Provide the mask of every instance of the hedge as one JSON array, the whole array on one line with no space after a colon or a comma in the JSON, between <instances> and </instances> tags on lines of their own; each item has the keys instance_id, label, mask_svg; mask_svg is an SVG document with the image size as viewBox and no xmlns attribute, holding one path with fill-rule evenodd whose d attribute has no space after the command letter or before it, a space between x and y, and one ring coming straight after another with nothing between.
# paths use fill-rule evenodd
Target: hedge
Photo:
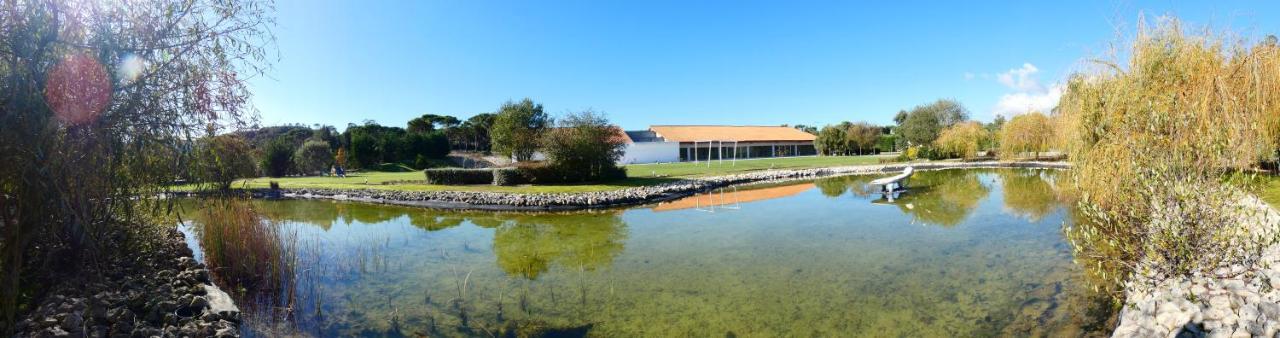
<instances>
[{"instance_id":1,"label":"hedge","mask_svg":"<svg viewBox=\"0 0 1280 338\"><path fill-rule=\"evenodd\" d=\"M518 168L512 168L508 167L506 168L496 168L492 170L492 184L498 186L509 186L522 184L527 182L521 174Z\"/></svg>"},{"instance_id":2,"label":"hedge","mask_svg":"<svg viewBox=\"0 0 1280 338\"><path fill-rule=\"evenodd\" d=\"M424 170L426 184L448 185L490 184L494 182L494 175L492 170L488 169L472 169L450 168L435 168Z\"/></svg>"}]
</instances>

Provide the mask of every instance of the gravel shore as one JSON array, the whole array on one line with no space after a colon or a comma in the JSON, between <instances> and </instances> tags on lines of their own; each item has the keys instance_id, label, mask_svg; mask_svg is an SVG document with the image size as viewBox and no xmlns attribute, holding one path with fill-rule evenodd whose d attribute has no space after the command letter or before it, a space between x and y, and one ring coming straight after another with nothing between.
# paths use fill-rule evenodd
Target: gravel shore
<instances>
[{"instance_id":1,"label":"gravel shore","mask_svg":"<svg viewBox=\"0 0 1280 338\"><path fill-rule=\"evenodd\" d=\"M182 233L173 228L167 235L164 243L145 253L135 253L100 265L101 271L88 268L80 273L81 279L62 282L32 311L18 323L18 336L27 337L239 337L240 314L230 297L211 282L209 271L193 259L191 250L185 244Z\"/></svg>"},{"instance_id":2,"label":"gravel shore","mask_svg":"<svg viewBox=\"0 0 1280 338\"><path fill-rule=\"evenodd\" d=\"M1216 271L1217 275L1239 275L1229 278L1197 275L1189 277L1165 280L1150 288L1136 288L1131 282L1126 291L1126 305L1120 315L1120 321L1112 337L1280 337L1280 246L1273 246L1264 250L1261 260L1254 266L1234 266ZM1240 225L1254 227L1255 233L1273 233L1280 230L1280 213L1263 201L1253 196L1248 196L1240 201L1255 212L1249 213L1250 219L1242 219ZM1251 274L1240 274L1245 271L1255 271Z\"/></svg>"}]
</instances>

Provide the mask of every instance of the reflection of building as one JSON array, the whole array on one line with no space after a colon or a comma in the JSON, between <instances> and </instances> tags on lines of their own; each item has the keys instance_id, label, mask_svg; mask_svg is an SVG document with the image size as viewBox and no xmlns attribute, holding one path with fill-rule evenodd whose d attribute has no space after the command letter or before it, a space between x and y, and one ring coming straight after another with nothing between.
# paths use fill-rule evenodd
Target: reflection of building
<instances>
[{"instance_id":1,"label":"reflection of building","mask_svg":"<svg viewBox=\"0 0 1280 338\"><path fill-rule=\"evenodd\" d=\"M656 211L668 211L686 209L699 209L730 205L736 205L741 203L780 198L796 195L815 187L813 183L800 184L736 191L720 191L704 194L699 194L660 204L652 209Z\"/></svg>"},{"instance_id":2,"label":"reflection of building","mask_svg":"<svg viewBox=\"0 0 1280 338\"><path fill-rule=\"evenodd\" d=\"M780 126L723 126L701 125L655 125L646 130L626 132L626 146L621 164L687 161L699 161L725 159L739 159L815 155L814 135L790 127Z\"/></svg>"}]
</instances>

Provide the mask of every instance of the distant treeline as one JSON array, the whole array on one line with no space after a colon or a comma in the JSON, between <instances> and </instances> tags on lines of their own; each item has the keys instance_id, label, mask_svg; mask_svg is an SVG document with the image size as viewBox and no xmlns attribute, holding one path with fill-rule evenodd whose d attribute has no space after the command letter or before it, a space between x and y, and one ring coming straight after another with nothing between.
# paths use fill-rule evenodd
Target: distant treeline
<instances>
[{"instance_id":1,"label":"distant treeline","mask_svg":"<svg viewBox=\"0 0 1280 338\"><path fill-rule=\"evenodd\" d=\"M370 168L384 164L398 164L419 169L438 166L451 150L465 150L486 152L490 150L489 130L492 126L495 113L480 113L464 121L452 116L427 114L409 120L404 127L382 125L372 120L367 120L360 124L350 123L341 134L332 126L317 125L309 126L299 124L261 127L236 131L229 134L244 139L253 156L259 159L259 168L264 175L279 176L294 174L311 174L318 170L328 170L330 166L357 168ZM331 156L303 156L300 151L313 143L323 144ZM320 152L312 148L311 153Z\"/></svg>"}]
</instances>

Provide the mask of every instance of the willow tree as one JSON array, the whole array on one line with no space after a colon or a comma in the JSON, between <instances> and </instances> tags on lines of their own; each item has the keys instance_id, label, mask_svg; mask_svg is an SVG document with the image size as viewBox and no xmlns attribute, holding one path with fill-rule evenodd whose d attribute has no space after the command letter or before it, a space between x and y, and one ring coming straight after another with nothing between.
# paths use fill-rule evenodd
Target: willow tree
<instances>
[{"instance_id":1,"label":"willow tree","mask_svg":"<svg viewBox=\"0 0 1280 338\"><path fill-rule=\"evenodd\" d=\"M1054 136L1052 124L1047 116L1039 112L1032 112L1015 116L1003 125L999 134L1000 157L1008 159L1016 158L1025 153L1032 153L1034 158L1038 159L1040 152L1048 151Z\"/></svg>"},{"instance_id":2,"label":"willow tree","mask_svg":"<svg viewBox=\"0 0 1280 338\"><path fill-rule=\"evenodd\" d=\"M1076 248L1076 257L1089 266L1105 267L1097 274L1116 287L1131 277L1178 277L1192 274L1219 275L1222 267L1235 265L1252 266L1257 263L1262 249L1276 242L1274 236L1254 231L1277 224L1243 225L1256 209L1240 203L1248 191L1247 178L1237 174L1273 153L1272 134L1268 128L1280 115L1280 50L1273 44L1247 45L1241 40L1208 33L1201 35L1186 34L1176 20L1163 18L1153 27L1141 24L1124 61L1102 62L1096 71L1072 76L1059 106L1074 167L1072 173L1084 218L1066 232Z\"/></svg>"},{"instance_id":3,"label":"willow tree","mask_svg":"<svg viewBox=\"0 0 1280 338\"><path fill-rule=\"evenodd\" d=\"M15 0L0 3L0 120L0 192L0 286L0 308L6 323L13 323L19 300L34 300L49 282L51 271L63 271L90 258L156 238L156 227L137 226L162 208L150 208L154 194L163 191L189 159L189 148L196 138L230 127L249 125L257 117L250 107L246 79L262 71L271 42L272 4L255 0L127 1ZM0 330L12 332L13 326L5 324Z\"/></svg>"},{"instance_id":4,"label":"willow tree","mask_svg":"<svg viewBox=\"0 0 1280 338\"><path fill-rule=\"evenodd\" d=\"M984 127L979 123L975 121L968 121L955 124L942 130L938 138L934 143L936 148L944 152L966 159L972 159L977 157L980 145L984 144L990 139L990 135Z\"/></svg>"}]
</instances>

